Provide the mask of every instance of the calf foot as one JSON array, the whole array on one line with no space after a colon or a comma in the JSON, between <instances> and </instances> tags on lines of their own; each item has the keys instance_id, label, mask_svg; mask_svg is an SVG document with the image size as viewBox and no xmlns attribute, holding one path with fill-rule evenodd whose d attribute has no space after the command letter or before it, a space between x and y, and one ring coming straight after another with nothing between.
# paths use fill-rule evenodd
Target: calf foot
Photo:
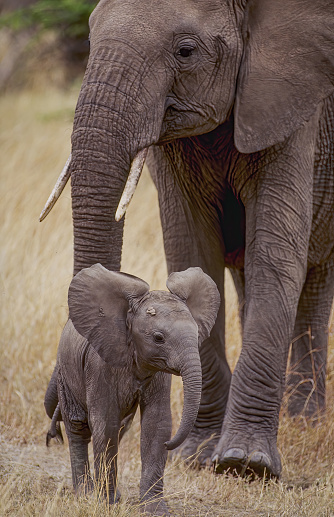
<instances>
[{"instance_id":1,"label":"calf foot","mask_svg":"<svg viewBox=\"0 0 334 517\"><path fill-rule=\"evenodd\" d=\"M177 456L181 457L185 462L191 464L197 468L205 468L211 465L212 461L211 460L212 455L217 445L219 438L219 430L217 429L204 428L200 429L194 427L184 442L171 453L172 457Z\"/></svg>"},{"instance_id":2,"label":"calf foot","mask_svg":"<svg viewBox=\"0 0 334 517\"><path fill-rule=\"evenodd\" d=\"M228 472L237 474L242 476L255 475L269 479L272 478L279 478L281 471L281 462L276 443L276 438L270 439L261 435L256 434L246 437L240 433L234 433L230 432L224 432L218 443L212 456L212 461L215 466L215 471L218 473Z\"/></svg>"}]
</instances>

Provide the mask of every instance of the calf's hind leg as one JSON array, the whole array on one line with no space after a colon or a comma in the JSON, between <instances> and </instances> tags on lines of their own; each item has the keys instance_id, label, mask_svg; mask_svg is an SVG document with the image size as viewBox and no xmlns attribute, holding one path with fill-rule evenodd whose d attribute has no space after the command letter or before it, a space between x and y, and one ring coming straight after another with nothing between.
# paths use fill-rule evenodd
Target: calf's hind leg
<instances>
[{"instance_id":1,"label":"calf's hind leg","mask_svg":"<svg viewBox=\"0 0 334 517\"><path fill-rule=\"evenodd\" d=\"M76 421L69 421L64 418L66 433L68 438L70 454L73 486L76 493L82 493L80 492L89 493L92 489L92 481L90 475L90 470L88 454L88 446L91 440L91 433L87 423Z\"/></svg>"},{"instance_id":2,"label":"calf's hind leg","mask_svg":"<svg viewBox=\"0 0 334 517\"><path fill-rule=\"evenodd\" d=\"M90 470L88 452L88 446L91 440L91 432L87 420L87 416L81 407L68 395L65 397L64 391L61 386L59 390L60 406L66 432L68 438L71 464L73 486L76 493L84 492L86 493L92 490L92 481L90 475Z\"/></svg>"}]
</instances>

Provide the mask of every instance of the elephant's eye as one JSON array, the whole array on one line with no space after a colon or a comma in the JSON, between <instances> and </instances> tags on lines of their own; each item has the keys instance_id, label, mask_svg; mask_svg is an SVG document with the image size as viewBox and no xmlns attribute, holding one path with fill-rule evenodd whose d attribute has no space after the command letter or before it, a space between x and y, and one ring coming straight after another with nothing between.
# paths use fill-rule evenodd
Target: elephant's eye
<instances>
[{"instance_id":1,"label":"elephant's eye","mask_svg":"<svg viewBox=\"0 0 334 517\"><path fill-rule=\"evenodd\" d=\"M179 50L178 55L184 58L190 57L194 50L194 48L190 47L181 47Z\"/></svg>"},{"instance_id":2,"label":"elephant's eye","mask_svg":"<svg viewBox=\"0 0 334 517\"><path fill-rule=\"evenodd\" d=\"M178 49L175 54L178 59L182 61L185 59L186 60L192 56L196 50L196 46L195 42L191 41L184 41L179 44Z\"/></svg>"},{"instance_id":3,"label":"elephant's eye","mask_svg":"<svg viewBox=\"0 0 334 517\"><path fill-rule=\"evenodd\" d=\"M164 335L160 332L154 332L153 337L154 341L158 344L161 344L165 342L165 340Z\"/></svg>"}]
</instances>

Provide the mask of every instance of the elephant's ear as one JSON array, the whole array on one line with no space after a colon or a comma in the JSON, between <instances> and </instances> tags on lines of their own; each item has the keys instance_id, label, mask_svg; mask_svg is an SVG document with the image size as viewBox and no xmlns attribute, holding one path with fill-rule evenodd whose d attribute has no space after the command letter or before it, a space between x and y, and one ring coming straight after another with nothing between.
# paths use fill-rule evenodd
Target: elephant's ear
<instances>
[{"instance_id":1,"label":"elephant's ear","mask_svg":"<svg viewBox=\"0 0 334 517\"><path fill-rule=\"evenodd\" d=\"M214 281L198 267L191 267L184 271L170 274L167 280L166 284L170 292L182 299L187 305L192 315L198 326L199 340L199 345L208 337L215 322L220 305L220 294Z\"/></svg>"},{"instance_id":2,"label":"elephant's ear","mask_svg":"<svg viewBox=\"0 0 334 517\"><path fill-rule=\"evenodd\" d=\"M116 366L125 366L127 353L126 319L131 301L144 295L149 292L149 285L139 278L122 273L110 271L98 263L89 268L81 270L73 279L70 285L68 294L69 316L76 330L89 341L103 360Z\"/></svg>"},{"instance_id":3,"label":"elephant's ear","mask_svg":"<svg viewBox=\"0 0 334 517\"><path fill-rule=\"evenodd\" d=\"M249 153L257 151L281 142L310 119L320 102L334 91L334 0L250 0L246 9L245 26L245 49L238 82L235 109L235 144L240 152Z\"/></svg>"}]
</instances>

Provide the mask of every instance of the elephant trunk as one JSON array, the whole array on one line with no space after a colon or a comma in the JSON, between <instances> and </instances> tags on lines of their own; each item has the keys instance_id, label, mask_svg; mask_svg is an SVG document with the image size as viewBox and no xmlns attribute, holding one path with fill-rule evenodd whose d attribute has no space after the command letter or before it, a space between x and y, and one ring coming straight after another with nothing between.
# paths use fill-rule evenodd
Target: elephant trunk
<instances>
[{"instance_id":1,"label":"elephant trunk","mask_svg":"<svg viewBox=\"0 0 334 517\"><path fill-rule=\"evenodd\" d=\"M197 347L191 353L187 352L184 356L183 364L180 370L181 377L182 377L184 393L184 401L182 417L177 433L171 440L165 443L165 447L169 450L172 450L181 445L188 435L194 424L197 416L201 398L202 376L202 371L199 353Z\"/></svg>"},{"instance_id":2,"label":"elephant trunk","mask_svg":"<svg viewBox=\"0 0 334 517\"><path fill-rule=\"evenodd\" d=\"M144 62L136 54L135 58L124 43L120 47L100 48L91 54L76 108L72 139L71 181L72 191L72 207L74 231L74 274L98 262L110 270L120 270L121 253L123 234L123 221L115 222L115 216L132 162L138 153L157 141L160 133L164 109L164 103L150 115L152 106L152 96L148 99L147 87L143 75L148 72Z\"/></svg>"}]
</instances>

